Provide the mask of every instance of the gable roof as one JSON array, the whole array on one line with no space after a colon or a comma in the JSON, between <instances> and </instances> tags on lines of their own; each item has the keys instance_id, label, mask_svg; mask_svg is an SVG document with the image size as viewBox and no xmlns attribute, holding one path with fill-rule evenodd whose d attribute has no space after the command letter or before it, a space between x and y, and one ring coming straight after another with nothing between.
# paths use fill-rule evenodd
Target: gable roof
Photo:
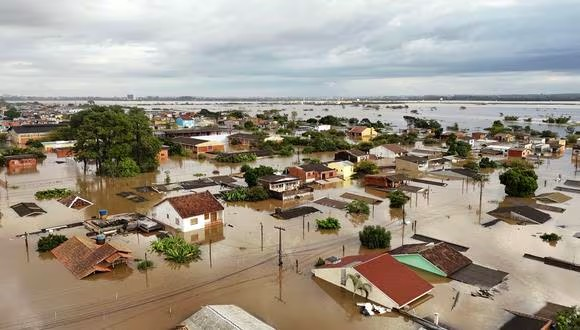
<instances>
[{"instance_id":1,"label":"gable roof","mask_svg":"<svg viewBox=\"0 0 580 330\"><path fill-rule=\"evenodd\" d=\"M206 140L205 140L187 137L177 137L172 139L172 141L175 143L184 145L189 146L195 146L203 143L210 142Z\"/></svg>"},{"instance_id":2,"label":"gable roof","mask_svg":"<svg viewBox=\"0 0 580 330\"><path fill-rule=\"evenodd\" d=\"M222 204L208 191L196 193L180 196L167 198L154 206L156 206L167 201L183 219L208 213L224 210Z\"/></svg>"},{"instance_id":3,"label":"gable roof","mask_svg":"<svg viewBox=\"0 0 580 330\"><path fill-rule=\"evenodd\" d=\"M259 178L258 181L269 183L287 182L294 181L299 181L300 179L296 177L288 175L269 175Z\"/></svg>"},{"instance_id":4,"label":"gable roof","mask_svg":"<svg viewBox=\"0 0 580 330\"><path fill-rule=\"evenodd\" d=\"M197 312L182 322L186 329L192 330L205 329L228 330L273 330L274 328L263 322L239 307L235 305L207 305L209 306L204 306Z\"/></svg>"},{"instance_id":5,"label":"gable roof","mask_svg":"<svg viewBox=\"0 0 580 330\"><path fill-rule=\"evenodd\" d=\"M321 172L332 171L334 170L330 168L325 165L321 164L315 164L312 163L308 164L300 165L299 167L303 169L304 171L309 172Z\"/></svg>"},{"instance_id":6,"label":"gable roof","mask_svg":"<svg viewBox=\"0 0 580 330\"><path fill-rule=\"evenodd\" d=\"M429 158L425 157L421 157L409 155L405 156L402 156L395 158L395 162L397 160L401 160L406 161L417 164L427 162Z\"/></svg>"},{"instance_id":7,"label":"gable roof","mask_svg":"<svg viewBox=\"0 0 580 330\"><path fill-rule=\"evenodd\" d=\"M448 275L452 274L472 263L471 260L445 243L441 242L436 244L428 244L428 243L404 245L389 252L391 255L410 254L418 254L420 255Z\"/></svg>"},{"instance_id":8,"label":"gable roof","mask_svg":"<svg viewBox=\"0 0 580 330\"><path fill-rule=\"evenodd\" d=\"M38 204L26 202L20 202L22 203L15 204L11 206L10 206L20 217L29 216L36 216L47 212L37 205Z\"/></svg>"},{"instance_id":9,"label":"gable roof","mask_svg":"<svg viewBox=\"0 0 580 330\"><path fill-rule=\"evenodd\" d=\"M69 208L80 210L92 205L93 205L93 203L77 195L71 195L66 197L65 197L58 200L58 202L64 205Z\"/></svg>"},{"instance_id":10,"label":"gable roof","mask_svg":"<svg viewBox=\"0 0 580 330\"><path fill-rule=\"evenodd\" d=\"M349 132L354 133L361 133L365 130L369 128L370 127L362 126L353 126L349 131Z\"/></svg>"},{"instance_id":11,"label":"gable roof","mask_svg":"<svg viewBox=\"0 0 580 330\"><path fill-rule=\"evenodd\" d=\"M74 236L52 250L52 253L76 278L81 279L97 271L110 271L109 264L121 258L126 258L130 257L130 251L126 250L120 250L111 244L107 243L99 246L85 238ZM105 264L100 263L105 262Z\"/></svg>"},{"instance_id":12,"label":"gable roof","mask_svg":"<svg viewBox=\"0 0 580 330\"><path fill-rule=\"evenodd\" d=\"M520 205L522 206L502 207L498 208L487 213L493 216L497 214L509 214L514 213L524 217L534 222L542 224L546 222L551 219L551 216L548 214L526 205Z\"/></svg>"},{"instance_id":13,"label":"gable roof","mask_svg":"<svg viewBox=\"0 0 580 330\"><path fill-rule=\"evenodd\" d=\"M408 152L407 150L403 148L399 145L395 144L384 144L383 147L397 154L407 154Z\"/></svg>"},{"instance_id":14,"label":"gable roof","mask_svg":"<svg viewBox=\"0 0 580 330\"><path fill-rule=\"evenodd\" d=\"M403 306L408 304L432 290L433 286L418 276L417 274L395 259L389 253L385 253L353 267L357 271L376 287L399 305Z\"/></svg>"},{"instance_id":15,"label":"gable roof","mask_svg":"<svg viewBox=\"0 0 580 330\"><path fill-rule=\"evenodd\" d=\"M40 133L47 133L52 131L62 126L64 126L60 124L44 124L40 125L29 125L13 126L12 129L15 133L19 134Z\"/></svg>"}]
</instances>

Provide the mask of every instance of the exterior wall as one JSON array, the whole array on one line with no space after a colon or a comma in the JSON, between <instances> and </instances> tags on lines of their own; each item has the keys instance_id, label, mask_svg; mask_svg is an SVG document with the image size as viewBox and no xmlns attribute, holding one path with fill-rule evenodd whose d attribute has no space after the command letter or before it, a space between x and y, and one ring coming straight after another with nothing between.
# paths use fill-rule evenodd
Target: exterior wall
<instances>
[{"instance_id":1,"label":"exterior wall","mask_svg":"<svg viewBox=\"0 0 580 330\"><path fill-rule=\"evenodd\" d=\"M333 178L337 176L337 171L335 170L331 170L333 171L315 172L314 171L317 180L324 179L328 179Z\"/></svg>"},{"instance_id":2,"label":"exterior wall","mask_svg":"<svg viewBox=\"0 0 580 330\"><path fill-rule=\"evenodd\" d=\"M222 144L216 143L203 143L198 145L197 145L194 150L197 153L218 152L224 152L226 147Z\"/></svg>"},{"instance_id":3,"label":"exterior wall","mask_svg":"<svg viewBox=\"0 0 580 330\"><path fill-rule=\"evenodd\" d=\"M368 299L385 307L391 308L396 307L396 308L400 307L398 304L377 288L353 268L328 268L316 269L316 268L312 270L315 276L342 288L350 292L354 292L354 288L351 280L348 280L348 274L356 274L360 275L364 282L371 284L372 288L369 294ZM347 277L346 285L341 285L341 271L346 269L346 279ZM364 292L357 291L356 294L364 296Z\"/></svg>"},{"instance_id":4,"label":"exterior wall","mask_svg":"<svg viewBox=\"0 0 580 330\"><path fill-rule=\"evenodd\" d=\"M369 150L369 153L381 158L394 158L398 156L400 156L390 150L382 146L378 146Z\"/></svg>"},{"instance_id":5,"label":"exterior wall","mask_svg":"<svg viewBox=\"0 0 580 330\"><path fill-rule=\"evenodd\" d=\"M161 149L158 154L157 156L159 161L165 160L169 159L169 150L167 149Z\"/></svg>"},{"instance_id":6,"label":"exterior wall","mask_svg":"<svg viewBox=\"0 0 580 330\"><path fill-rule=\"evenodd\" d=\"M12 170L20 168L35 168L37 165L37 159L35 158L29 158L25 159L13 159L8 161L7 164L7 168L8 170Z\"/></svg>"},{"instance_id":7,"label":"exterior wall","mask_svg":"<svg viewBox=\"0 0 580 330\"><path fill-rule=\"evenodd\" d=\"M74 156L74 152L73 152L72 148L59 148L54 150L57 156L57 158L63 158L70 157Z\"/></svg>"},{"instance_id":8,"label":"exterior wall","mask_svg":"<svg viewBox=\"0 0 580 330\"><path fill-rule=\"evenodd\" d=\"M446 277L447 274L427 260L418 254L407 254L403 255L394 255L393 257L398 261L409 266L416 268L421 269L439 276Z\"/></svg>"},{"instance_id":9,"label":"exterior wall","mask_svg":"<svg viewBox=\"0 0 580 330\"><path fill-rule=\"evenodd\" d=\"M49 136L51 132L36 133L16 134L16 133L12 131L12 136L11 140L16 144L20 145L24 145L30 140L40 140L45 138Z\"/></svg>"},{"instance_id":10,"label":"exterior wall","mask_svg":"<svg viewBox=\"0 0 580 330\"><path fill-rule=\"evenodd\" d=\"M150 216L154 219L159 221L173 228L183 232L187 232L204 228L208 224L212 222L212 213L208 214L208 219L206 219L206 215L202 215L184 219L178 214L168 201L166 201L154 207L150 212ZM224 211L214 212L213 216L214 222L223 222L224 215Z\"/></svg>"},{"instance_id":11,"label":"exterior wall","mask_svg":"<svg viewBox=\"0 0 580 330\"><path fill-rule=\"evenodd\" d=\"M278 192L282 192L297 189L299 188L301 184L299 180L295 180L297 181L293 181L278 183L266 183L262 185L267 189L271 191Z\"/></svg>"},{"instance_id":12,"label":"exterior wall","mask_svg":"<svg viewBox=\"0 0 580 330\"><path fill-rule=\"evenodd\" d=\"M314 177L307 176L306 174L307 174L303 169L299 167L294 166L288 168L288 174L296 177L300 179L301 181L306 182L308 178L308 180L313 181L314 179Z\"/></svg>"},{"instance_id":13,"label":"exterior wall","mask_svg":"<svg viewBox=\"0 0 580 330\"><path fill-rule=\"evenodd\" d=\"M400 159L395 159L395 164L397 172L398 171L426 171L427 169L427 164L424 164L420 165L415 163Z\"/></svg>"},{"instance_id":14,"label":"exterior wall","mask_svg":"<svg viewBox=\"0 0 580 330\"><path fill-rule=\"evenodd\" d=\"M344 164L345 163L339 162L333 162L326 165L329 167L337 171L337 176L342 176L343 179L350 179L354 172L353 166Z\"/></svg>"},{"instance_id":15,"label":"exterior wall","mask_svg":"<svg viewBox=\"0 0 580 330\"><path fill-rule=\"evenodd\" d=\"M177 118L176 121L176 123L178 127L187 128L191 128L195 126L195 123L193 119L189 120L185 120L181 118Z\"/></svg>"},{"instance_id":16,"label":"exterior wall","mask_svg":"<svg viewBox=\"0 0 580 330\"><path fill-rule=\"evenodd\" d=\"M390 180L385 176L365 176L364 179L364 183L365 185L369 185L387 188L397 188L401 186L401 182L397 181L398 182L394 182Z\"/></svg>"}]
</instances>

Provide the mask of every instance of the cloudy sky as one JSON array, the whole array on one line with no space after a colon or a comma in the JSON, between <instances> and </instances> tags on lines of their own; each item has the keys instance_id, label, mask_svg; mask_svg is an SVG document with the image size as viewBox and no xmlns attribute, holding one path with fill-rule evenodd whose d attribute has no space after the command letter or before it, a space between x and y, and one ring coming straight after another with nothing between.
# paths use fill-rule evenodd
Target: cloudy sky
<instances>
[{"instance_id":1,"label":"cloudy sky","mask_svg":"<svg viewBox=\"0 0 580 330\"><path fill-rule=\"evenodd\" d=\"M580 0L218 0L106 0L90 1L68 0L0 0L0 94L52 96L119 96L131 93L138 95L253 96L330 96L486 93L494 94L580 92Z\"/></svg>"}]
</instances>

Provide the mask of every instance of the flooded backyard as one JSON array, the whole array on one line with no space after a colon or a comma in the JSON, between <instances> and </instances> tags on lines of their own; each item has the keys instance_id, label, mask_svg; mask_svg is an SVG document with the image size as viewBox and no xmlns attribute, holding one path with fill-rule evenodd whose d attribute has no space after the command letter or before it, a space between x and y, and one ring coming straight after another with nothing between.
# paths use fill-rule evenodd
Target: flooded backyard
<instances>
[{"instance_id":1,"label":"flooded backyard","mask_svg":"<svg viewBox=\"0 0 580 330\"><path fill-rule=\"evenodd\" d=\"M135 257L153 260L156 267L146 272L137 270L135 262L79 281L49 253L35 252L38 235L30 235L28 251L24 240L15 235L92 218L103 208L111 214L129 212L145 213L165 196L155 192L137 192L135 188L163 182L167 172L173 182L196 179L200 175L228 175L239 172L239 165L221 165L209 160L171 159L161 164L157 172L126 179L99 178L90 173L84 174L81 165L71 161L59 163L54 154L49 154L35 173L14 175L0 174L7 182L8 189L0 191L0 251L2 263L0 270L0 329L45 328L81 329L166 329L171 328L206 304L236 304L279 329L311 328L354 329L418 329L418 325L394 314L372 317L363 317L354 304L363 298L353 298L352 294L311 276L310 270L319 257L350 255L362 253L357 235L364 225L385 225L392 233L391 248L414 242L411 226L402 227L402 211L389 209L389 199L372 207L370 216L349 216L345 211L313 203L323 197L347 201L339 196L346 192L383 199L385 193L363 188L357 180L338 182L315 190L313 199L287 202L271 200L253 203L231 203L226 205L224 226L207 231L188 233L186 239L195 240L204 237L202 260L183 266L177 266L148 251L150 243L156 236L135 233L114 236L112 240L128 245ZM447 179L445 187L414 183L429 190L428 194L410 194L411 200L405 208L405 219L416 223L416 232L469 247L465 254L478 264L508 272L508 280L498 286L499 291L493 300L470 296L475 287L416 271L436 287L427 299L412 307L417 316L430 316L438 312L443 323L456 329L496 329L510 317L503 309L510 309L532 314L548 301L564 305L580 304L580 273L549 266L523 257L524 253L557 258L577 263L580 258L580 239L571 236L580 230L580 195L569 193L571 200L557 205L567 210L563 213L549 212L553 219L541 225L518 226L501 221L490 227L480 225L495 219L486 214L503 202L505 195L496 170L483 188L482 216L478 215L480 187L478 183ZM420 105L424 116L443 120L443 125L458 122L460 127L485 127L501 113L512 114L530 113L539 120L540 115L569 113L578 108L537 106L521 108L504 105L482 115L481 106L471 105L461 113L475 113L476 120L458 116L458 105L438 105L439 117L432 107ZM568 149L561 158L546 161L537 169L539 189L536 193L550 192L561 183L554 181L560 174L564 180L578 178L570 161L572 151ZM95 204L81 211L69 209L56 201L35 201L34 192L54 187L70 188ZM300 205L314 206L322 212L288 220L278 220L271 216L275 209ZM20 202L35 202L48 213L36 217L19 217L9 206ZM316 231L315 219L329 216L339 218L342 228L333 234ZM401 113L390 109L385 111L364 110L364 117L400 123ZM320 106L312 114L352 117L354 107ZM267 158L256 161L252 165L264 164L281 170L297 161L295 156L286 158ZM544 243L537 235L554 232L564 238L554 246ZM278 232L273 226L282 226L283 268L278 267ZM136 203L116 194L130 191L146 200ZM86 230L79 226L58 233L85 236ZM311 155L324 161L332 159L332 152ZM287 106L288 112L309 106ZM261 224L264 232L263 246L261 240ZM276 108L272 105L261 105L266 109ZM434 177L425 177L430 180L442 181ZM330 113L319 108L331 108Z\"/></svg>"}]
</instances>

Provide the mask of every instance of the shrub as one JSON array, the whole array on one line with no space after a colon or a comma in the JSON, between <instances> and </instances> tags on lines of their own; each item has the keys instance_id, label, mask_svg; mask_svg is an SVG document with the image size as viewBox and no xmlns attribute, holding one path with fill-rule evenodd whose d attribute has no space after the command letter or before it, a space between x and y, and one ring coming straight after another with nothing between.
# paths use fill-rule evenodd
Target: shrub
<instances>
[{"instance_id":1,"label":"shrub","mask_svg":"<svg viewBox=\"0 0 580 330\"><path fill-rule=\"evenodd\" d=\"M378 166L374 163L370 161L362 161L354 165L354 172L355 170L357 176L361 176L369 174L375 174L379 172Z\"/></svg>"},{"instance_id":2,"label":"shrub","mask_svg":"<svg viewBox=\"0 0 580 330\"><path fill-rule=\"evenodd\" d=\"M317 227L318 229L327 230L336 230L341 228L341 226L339 220L335 218L329 217L325 219L317 219L316 221Z\"/></svg>"},{"instance_id":3,"label":"shrub","mask_svg":"<svg viewBox=\"0 0 580 330\"><path fill-rule=\"evenodd\" d=\"M547 234L549 233L545 233L540 236L540 237L543 241L553 243L551 242L556 242L562 239L563 238L555 233L553 233Z\"/></svg>"},{"instance_id":4,"label":"shrub","mask_svg":"<svg viewBox=\"0 0 580 330\"><path fill-rule=\"evenodd\" d=\"M401 191L399 190L395 190L389 194L390 203L389 207L392 208L400 208L407 202L409 198Z\"/></svg>"},{"instance_id":5,"label":"shrub","mask_svg":"<svg viewBox=\"0 0 580 330\"><path fill-rule=\"evenodd\" d=\"M65 188L53 188L55 189L50 189L41 191L37 191L35 194L35 198L39 200L56 199L58 199L66 197L74 193L70 190Z\"/></svg>"},{"instance_id":6,"label":"shrub","mask_svg":"<svg viewBox=\"0 0 580 330\"><path fill-rule=\"evenodd\" d=\"M369 215L370 211L368 204L362 201L354 200L353 201L349 203L346 207L348 213L353 214L364 214Z\"/></svg>"},{"instance_id":7,"label":"shrub","mask_svg":"<svg viewBox=\"0 0 580 330\"><path fill-rule=\"evenodd\" d=\"M570 116L566 117L567 116L561 116L556 118L554 117L548 117L547 119L543 120L541 120L545 123L564 124L568 123L568 122L571 118Z\"/></svg>"},{"instance_id":8,"label":"shrub","mask_svg":"<svg viewBox=\"0 0 580 330\"><path fill-rule=\"evenodd\" d=\"M489 159L488 157L485 157L481 159L479 163L479 168L497 168L498 166L497 162L494 161Z\"/></svg>"},{"instance_id":9,"label":"shrub","mask_svg":"<svg viewBox=\"0 0 580 330\"><path fill-rule=\"evenodd\" d=\"M138 270L145 270L153 267L154 265L153 261L149 260L142 260L138 262L137 266Z\"/></svg>"},{"instance_id":10,"label":"shrub","mask_svg":"<svg viewBox=\"0 0 580 330\"><path fill-rule=\"evenodd\" d=\"M382 249L390 247L391 233L383 227L376 225L378 226L365 226L361 232L359 232L359 238L362 246L371 249Z\"/></svg>"},{"instance_id":11,"label":"shrub","mask_svg":"<svg viewBox=\"0 0 580 330\"><path fill-rule=\"evenodd\" d=\"M52 250L69 239L66 236L62 235L49 234L48 236L42 237L39 240L37 244L37 251L42 252L46 252Z\"/></svg>"},{"instance_id":12,"label":"shrub","mask_svg":"<svg viewBox=\"0 0 580 330\"><path fill-rule=\"evenodd\" d=\"M198 245L187 243L182 237L170 236L152 242L151 247L152 251L163 254L166 260L181 264L183 264L199 260L201 256L201 251Z\"/></svg>"},{"instance_id":13,"label":"shrub","mask_svg":"<svg viewBox=\"0 0 580 330\"><path fill-rule=\"evenodd\" d=\"M251 152L249 153L235 153L231 154L225 153L221 153L216 156L215 160L219 162L232 163L241 163L255 161L257 158L256 154Z\"/></svg>"},{"instance_id":14,"label":"shrub","mask_svg":"<svg viewBox=\"0 0 580 330\"><path fill-rule=\"evenodd\" d=\"M580 309L576 306L572 306L574 307L557 312L556 317L556 325L555 329L560 330L573 330L580 329Z\"/></svg>"},{"instance_id":15,"label":"shrub","mask_svg":"<svg viewBox=\"0 0 580 330\"><path fill-rule=\"evenodd\" d=\"M245 201L258 201L265 200L269 198L269 193L261 186L256 186L248 188L244 187L240 187L227 191L222 192L222 198L226 201L230 202Z\"/></svg>"}]
</instances>

